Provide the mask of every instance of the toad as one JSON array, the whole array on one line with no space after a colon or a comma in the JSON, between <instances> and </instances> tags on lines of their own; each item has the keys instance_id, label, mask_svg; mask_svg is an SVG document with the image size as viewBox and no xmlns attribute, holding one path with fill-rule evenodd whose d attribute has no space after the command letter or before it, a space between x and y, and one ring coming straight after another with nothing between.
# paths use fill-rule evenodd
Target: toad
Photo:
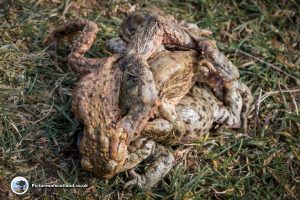
<instances>
[{"instance_id":1,"label":"toad","mask_svg":"<svg viewBox=\"0 0 300 200\"><path fill-rule=\"evenodd\" d=\"M122 80L124 80L124 74L130 74L128 68L124 69L122 64L119 64L121 55L114 55L108 58L85 58L83 55L92 45L98 29L95 23L85 20L74 20L55 29L45 41L45 43L55 40L80 30L82 31L73 44L71 52L68 58L70 66L76 71L84 75L81 79L74 91L72 109L75 115L84 125L84 132L82 140L80 144L80 152L82 156L81 163L84 169L90 171L96 176L107 179L122 171L126 171L131 169L143 160L149 157L155 157L156 161L152 164L150 169L160 169L158 170L147 170L148 174L154 173L152 177L156 179L147 185L140 183L136 184L150 187L165 174L171 169L174 159L171 153L162 146L158 144L151 139L144 137L136 139L128 145L129 141L127 128L117 125L120 120L123 119L125 110L119 105L127 105L119 101L120 91L122 91ZM178 65L189 66L183 69L194 70L193 63L198 62L193 55L196 52L190 51L193 62L189 61L186 65L184 58ZM144 134L150 133L157 129L157 125L147 125ZM225 121L229 122L240 123L226 117ZM138 84L132 84L139 90L141 90ZM139 59L140 62L145 63L145 59ZM144 118L144 125L149 120ZM134 88L134 87L126 87L125 83L125 89ZM242 107L239 102L236 107ZM129 80L135 80L131 76ZM187 88L186 86L190 84L182 84ZM150 70L150 77L153 77ZM163 62L158 59L158 63ZM165 93L168 94L167 88ZM135 77L144 81L139 77ZM240 109L237 110L236 115Z\"/></svg>"},{"instance_id":2,"label":"toad","mask_svg":"<svg viewBox=\"0 0 300 200\"><path fill-rule=\"evenodd\" d=\"M220 52L212 41L202 38L207 32L190 26L185 23L179 23L173 16L167 15L158 8L153 7L151 8L144 8L133 12L125 19L121 25L119 33L120 37L128 43L127 48L122 57L118 62L120 66L125 70L122 79L122 90L126 94L132 103L126 116L119 121L117 124L126 129L127 133L131 136L135 132L139 132L147 120L151 110L157 106L159 92L156 88L152 74L146 61L161 45L172 45L195 49L203 54L202 56L211 63L218 73L221 79L227 83L229 83L239 78L239 73L237 68ZM163 106L160 108L167 109L165 116L181 134L185 132L182 122L177 118L171 117L171 110L168 110L169 105L168 102L162 102ZM131 95L131 88L137 86L137 95Z\"/></svg>"},{"instance_id":3,"label":"toad","mask_svg":"<svg viewBox=\"0 0 300 200\"><path fill-rule=\"evenodd\" d=\"M235 80L229 85L223 88L219 85L219 89L214 91L212 81L218 78L221 79L215 71L210 74L213 69L208 61L204 59L199 61L197 52L192 50L186 51L174 51L162 50L157 52L149 59L150 69L153 74L154 80L160 91L159 97L164 100L166 98L174 108L173 115L176 115L179 120L184 122L186 129L183 135L178 134L177 130L170 121L165 119L158 113L155 119L148 121L141 133L142 137L149 138L157 142L170 145L179 145L197 141L201 135L206 133L212 128L214 123L222 124L232 128L246 127L247 123L247 116L252 99L251 93L248 87L239 80ZM154 156L159 153L156 151L147 157L135 156L136 160L132 162L130 173L132 180L128 181L125 186L137 185L142 188L149 189L159 181L171 168L176 162L169 162L171 156L164 160ZM107 42L109 50L115 53L121 53L125 51L127 45L124 41L115 38ZM133 167L140 163L144 159L152 162L143 174L137 174ZM190 91L184 96L178 96L183 90ZM137 149L136 143L132 142L128 148L132 148ZM136 87L131 88L132 95L136 95ZM123 93L120 97L126 102L127 96ZM192 80L189 85L185 79ZM127 104L130 104L130 100L127 100ZM188 77L193 75L192 79ZM197 80L198 84L194 85ZM166 150L164 149L166 155Z\"/></svg>"}]
</instances>

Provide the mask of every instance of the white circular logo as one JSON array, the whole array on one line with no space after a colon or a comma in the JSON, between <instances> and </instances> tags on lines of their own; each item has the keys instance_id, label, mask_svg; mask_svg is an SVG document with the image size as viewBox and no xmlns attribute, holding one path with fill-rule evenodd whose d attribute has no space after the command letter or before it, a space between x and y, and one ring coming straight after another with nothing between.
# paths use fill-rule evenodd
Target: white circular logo
<instances>
[{"instance_id":1,"label":"white circular logo","mask_svg":"<svg viewBox=\"0 0 300 200\"><path fill-rule=\"evenodd\" d=\"M29 187L29 184L26 178L22 177L15 177L11 182L11 189L15 194L19 194L20 195L26 193Z\"/></svg>"}]
</instances>

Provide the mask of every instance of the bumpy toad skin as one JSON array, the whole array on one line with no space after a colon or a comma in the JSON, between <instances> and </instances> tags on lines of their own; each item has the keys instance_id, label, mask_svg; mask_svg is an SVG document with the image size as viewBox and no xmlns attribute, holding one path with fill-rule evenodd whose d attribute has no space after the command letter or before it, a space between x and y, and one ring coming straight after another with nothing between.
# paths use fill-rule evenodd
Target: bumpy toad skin
<instances>
[{"instance_id":1,"label":"bumpy toad skin","mask_svg":"<svg viewBox=\"0 0 300 200\"><path fill-rule=\"evenodd\" d=\"M165 14L160 10L156 8L144 8L130 14L123 22L120 29L120 37L129 43L127 49L122 57L119 61L119 65L123 68L125 72L122 79L122 91L129 96L133 86L137 86L138 95L130 96L132 103L127 114L123 119L119 121L118 125L125 128L130 134L136 130L141 130L147 120L147 114L152 113L149 111L158 105L158 96L159 92L156 87L152 74L146 61L159 47L161 44L168 45L174 45L189 48L193 48L201 52L204 58L208 60L216 69L224 82L231 82L239 77L239 73L237 68L218 50L213 42L202 38L201 34L205 35L207 33L200 30L195 34L196 29L192 28L186 24L181 24L172 17ZM181 123L178 119L171 118L167 119L172 122L174 126L182 134L185 130ZM168 113L165 117L169 117Z\"/></svg>"},{"instance_id":2,"label":"bumpy toad skin","mask_svg":"<svg viewBox=\"0 0 300 200\"><path fill-rule=\"evenodd\" d=\"M243 121L241 120L244 113L243 109L249 106L252 101L252 97L249 89L240 81L235 81L229 90L225 94L225 98L231 101L226 104L219 101L208 87L204 85L194 86L187 95L182 98L176 106L176 112L178 116L186 124L186 132L183 137L179 138L173 128L171 123L164 119L158 118L148 122L141 134L150 138L154 137L156 141L169 144L185 144L196 140L203 134L209 131L215 123L223 124L231 128L240 128Z\"/></svg>"},{"instance_id":3,"label":"bumpy toad skin","mask_svg":"<svg viewBox=\"0 0 300 200\"><path fill-rule=\"evenodd\" d=\"M148 61L155 82L160 92L159 96L162 100L164 106L164 99L169 103L166 104L174 108L165 110L173 110L170 116L175 116L179 121L183 121L186 129L185 134L182 136L169 120L158 118L165 116L159 115L155 120L148 122L142 132L142 136L148 137L165 144L182 144L197 140L201 134L206 133L212 126L214 122L227 125L232 128L238 128L247 124L247 115L252 98L250 90L241 82L237 80L227 84L216 71L209 71L215 67L209 62L210 58L198 61L199 55L194 51L182 51L172 52L163 50L158 53L155 53ZM138 185L143 188L153 185L163 177L159 177L159 170L151 168L146 170L144 174L140 175L131 170L133 180L128 182L126 186L133 184ZM126 49L126 42L115 38L107 42L108 49L116 53L122 54ZM126 93L121 94L121 98L125 103L125 107L130 107L131 97L137 94L137 87L130 87L130 95L126 96ZM205 82L207 86L194 87L187 96L183 96L196 81ZM218 56L215 50L211 55ZM210 89L216 89L213 94ZM218 98L214 97L217 93ZM211 51L211 49L206 50Z\"/></svg>"},{"instance_id":4,"label":"bumpy toad skin","mask_svg":"<svg viewBox=\"0 0 300 200\"><path fill-rule=\"evenodd\" d=\"M123 118L124 110L120 109L120 103L118 98L120 89L122 86L121 81L124 76L122 65L115 65L120 56L115 56L108 58L84 58L83 55L89 49L93 42L97 31L97 27L94 23L84 20L75 20L55 29L45 41L48 42L70 34L78 30L82 30L82 32L73 44L72 50L68 58L69 63L74 70L82 74L88 74L82 78L74 92L74 99L72 108L75 115L84 125L84 134L80 146L80 152L82 156L82 164L83 168L91 172L96 176L107 179L122 171L129 170L148 157L155 157L155 161L151 165L147 171L141 176L135 175L134 183L146 188L150 188L170 170L173 164L174 159L171 153L161 146L149 139L143 138L137 139L128 146L128 134L122 126L115 125ZM180 98L174 96L174 93L170 93L174 89L171 82L164 80L164 76L160 76L160 68L159 63L169 63L164 60L160 60L158 55L155 62L155 54L153 57L153 63L158 62L157 73L153 67L151 75L156 74L153 78L157 80L159 86L162 82L164 86L171 86L161 90L162 96L166 96L171 100L173 96L173 104L177 104ZM196 52L190 51L190 59L179 59L181 63L175 63L174 68L178 65L185 66L181 69L187 70L187 75L191 75L194 69L194 65L197 61L197 56L193 55ZM174 135L174 124L169 124L171 131L160 130L159 135ZM150 132L155 137L152 126L156 130L158 126L149 124L144 132L146 136ZM176 82L184 84L175 87L187 87L182 89L187 91L190 86L185 80ZM144 63L143 59L137 59L139 62ZM190 76L187 81L192 83ZM143 118L145 124L148 118ZM236 121L230 119L224 121ZM151 110L154 106L150 104ZM171 96L167 96L169 91ZM170 64L169 69L173 68ZM166 59L171 55L167 55ZM191 138L195 138L194 134ZM152 63L150 58L149 63ZM175 77L171 72L172 77ZM173 141L172 138L168 141Z\"/></svg>"},{"instance_id":5,"label":"bumpy toad skin","mask_svg":"<svg viewBox=\"0 0 300 200\"><path fill-rule=\"evenodd\" d=\"M132 12L123 22L120 27L119 36L129 44L124 56L135 54L141 55L147 59L154 53L161 44L166 45L175 45L175 46L198 50L202 53L204 58L209 60L213 64L220 75L226 82L230 82L239 78L239 73L238 68L231 63L217 48L215 42L201 37L209 34L209 31L200 29L193 24L179 23L173 16L167 15L162 11L155 7L150 8L145 8Z\"/></svg>"},{"instance_id":6,"label":"bumpy toad skin","mask_svg":"<svg viewBox=\"0 0 300 200\"><path fill-rule=\"evenodd\" d=\"M201 83L205 83L217 98L221 102L227 103L229 105L234 103L233 97L230 95L223 95L228 93L232 90L232 86L237 88L243 97L243 107L241 115L241 120L237 121L235 127L240 129L240 126L246 128L247 122L247 115L252 98L251 92L249 90L243 83L237 80L230 83L226 83L219 74L214 67L208 60L204 59L199 60L199 54L195 51L191 50L181 51L169 51L161 47L159 51L155 52L148 61L150 65L150 69L153 75L155 83L159 90L159 97L162 101L162 105L159 107L160 115L163 118L171 122L174 121L181 122L176 113L175 108L181 98L186 95L195 82ZM114 53L123 54L127 47L127 43L119 38L114 38L107 41L106 44L107 49ZM120 94L121 106L128 110L132 103L132 96L137 96L137 86L133 84L131 85L129 93L121 92ZM177 132L179 127L175 127Z\"/></svg>"},{"instance_id":7,"label":"bumpy toad skin","mask_svg":"<svg viewBox=\"0 0 300 200\"><path fill-rule=\"evenodd\" d=\"M156 84L160 89L162 99L168 101L170 105L174 107L174 112L171 114L176 116L179 120L184 122L186 130L184 135L180 134L170 121L160 118L164 116L158 114L157 118L147 123L142 131L141 135L145 137L150 138L158 142L170 145L176 145L185 144L197 140L203 134L209 131L215 123L223 124L231 128L238 128L247 123L247 116L252 99L251 93L247 86L238 80L234 81L229 85L226 85L225 90L222 94L223 102L216 98L208 85L201 84L198 86L193 86L189 93L183 96L177 94L183 94L194 82L189 76L199 77L200 70L209 69L199 65L197 52L193 51L180 51L176 52L162 51L150 58L149 63ZM153 167L147 168L144 173L140 175L134 172L133 167L130 172L132 180L126 183L126 187L133 185L138 185L139 187L149 189L164 177L160 167L167 168L162 159L152 160ZM207 78L203 72L202 77L209 82L209 72ZM174 162L170 162L169 170L174 164ZM137 159L134 163L140 163L141 159ZM133 161L132 167L135 166ZM134 143L129 146L134 146Z\"/></svg>"},{"instance_id":8,"label":"bumpy toad skin","mask_svg":"<svg viewBox=\"0 0 300 200\"><path fill-rule=\"evenodd\" d=\"M203 70L203 66L198 66L197 58L198 58L197 52L193 51L180 51L176 52L162 51L150 58L149 63L156 84L160 89L161 98L167 100L170 105L174 106L174 114L179 120L184 122L186 130L183 136L180 134L170 121L164 119L158 114L157 118L147 123L142 131L141 135L159 142L170 145L179 144L185 144L197 140L203 134L209 131L212 127L214 122L226 125L231 128L240 128L243 123L246 123L246 118L252 98L250 90L239 80L233 81L231 85L227 85L224 94L222 94L224 103L217 99L209 87L209 86L201 84L198 86L193 86L189 93L184 96L178 96L178 94L183 94L183 91L188 89L194 82L189 76L198 77L199 70ZM131 170L132 180L127 183L126 186L137 185L142 188L149 188L156 184L163 177L160 169L152 167L145 170L145 173L140 175ZM162 166L166 167L160 159L152 161L155 166ZM136 163L139 163L141 160L137 158ZM191 80L191 85L187 84Z\"/></svg>"},{"instance_id":9,"label":"bumpy toad skin","mask_svg":"<svg viewBox=\"0 0 300 200\"><path fill-rule=\"evenodd\" d=\"M84 169L93 173L94 175L103 179L108 179L120 172L130 170L139 163L149 157L156 159L150 166L147 174L152 177L150 172L154 171L155 177L160 178L167 174L171 168L174 161L173 155L161 145L157 144L153 141L146 138L140 138L135 140L129 145L128 134L125 129L115 125L121 120L124 115L124 111L119 106L120 103L118 98L121 87L121 82L124 71L115 62L121 57L117 55L107 58L85 58L84 54L91 46L95 38L98 29L95 23L85 20L72 20L54 29L44 41L44 44L55 43L63 37L72 35L81 30L81 32L72 45L72 50L68 57L68 62L73 70L80 74L84 75L79 82L74 90L73 95L72 109L76 117L84 126L84 131L79 148L82 157L81 164ZM154 182L149 182L145 187L152 187Z\"/></svg>"},{"instance_id":10,"label":"bumpy toad skin","mask_svg":"<svg viewBox=\"0 0 300 200\"><path fill-rule=\"evenodd\" d=\"M226 99L227 95L232 97L232 102L227 106L226 106L216 98L209 88L203 85L193 87L187 95L182 98L176 106L176 111L179 118L185 122L187 129L186 134L178 140L171 123L168 121L161 118L157 118L152 121L148 122L142 132L142 136L152 138L156 141L173 145L174 144L180 145L181 144L185 144L196 140L203 134L207 132L212 126L214 122L226 125L230 127L235 128L240 125L241 122L240 117L243 107L242 103L246 103L240 94L240 88L243 88L242 95L250 95L251 99L251 94L248 88L242 83L236 80L229 91L225 95ZM155 185L160 180L161 180L166 173L161 173L161 169L167 170L172 168L175 162L168 162L168 159L161 157L158 159L154 160L151 167L147 168L143 174L136 174L133 167L130 171L131 178L133 179L125 184L126 187L137 185L141 188L145 188L148 189ZM170 164L167 168L166 162ZM249 96L245 99L249 101Z\"/></svg>"}]
</instances>

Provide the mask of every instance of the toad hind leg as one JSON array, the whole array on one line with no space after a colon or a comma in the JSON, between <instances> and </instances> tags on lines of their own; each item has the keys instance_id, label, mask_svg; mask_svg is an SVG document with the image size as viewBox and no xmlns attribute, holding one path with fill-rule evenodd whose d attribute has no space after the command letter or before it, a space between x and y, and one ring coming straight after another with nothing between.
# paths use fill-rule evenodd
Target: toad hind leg
<instances>
[{"instance_id":1,"label":"toad hind leg","mask_svg":"<svg viewBox=\"0 0 300 200\"><path fill-rule=\"evenodd\" d=\"M128 147L128 154L124 164L121 169L120 172L122 172L130 170L135 167L141 162L149 157L155 148L156 144L154 141L146 138L140 138L133 141L132 141Z\"/></svg>"},{"instance_id":2,"label":"toad hind leg","mask_svg":"<svg viewBox=\"0 0 300 200\"><path fill-rule=\"evenodd\" d=\"M125 188L130 187L135 185L141 188L145 189L149 189L157 183L170 171L174 164L174 158L172 153L163 146L158 144L152 140L144 137L135 140L131 142L127 149L128 153L124 164L118 171L118 173L121 172L129 171L131 178L125 185ZM144 160L152 161L149 167L145 169L143 174L137 174L134 170L135 167Z\"/></svg>"},{"instance_id":3,"label":"toad hind leg","mask_svg":"<svg viewBox=\"0 0 300 200\"><path fill-rule=\"evenodd\" d=\"M90 48L92 46L97 34L98 30L98 26L94 22L83 19L75 19L69 21L66 23L61 25L56 28L45 38L43 42L44 44L57 43L61 39L65 37L71 39L73 35L80 31L80 33L73 43L72 47L71 52L68 57L68 62L71 67L74 71L84 75L102 66L108 60L105 58L87 58L83 57L84 55Z\"/></svg>"},{"instance_id":4,"label":"toad hind leg","mask_svg":"<svg viewBox=\"0 0 300 200\"><path fill-rule=\"evenodd\" d=\"M135 185L146 190L150 189L155 185L167 174L168 174L171 169L174 165L175 164L175 160L172 153L163 146L153 143L155 144L153 147L151 154L149 158L152 162L151 162L150 166L145 169L143 174L139 174L134 171L134 169L131 169L129 173L132 179L130 181L126 182L124 187L127 188Z\"/></svg>"},{"instance_id":5,"label":"toad hind leg","mask_svg":"<svg viewBox=\"0 0 300 200\"><path fill-rule=\"evenodd\" d=\"M183 136L186 132L186 130L183 135L181 132L177 131L179 130L169 121L161 118L157 118L153 120L147 123L147 124L144 128L141 134L144 136L151 138L153 138L156 142L160 142L164 144L175 144L182 139ZM186 129L186 124L183 124L185 127Z\"/></svg>"}]
</instances>

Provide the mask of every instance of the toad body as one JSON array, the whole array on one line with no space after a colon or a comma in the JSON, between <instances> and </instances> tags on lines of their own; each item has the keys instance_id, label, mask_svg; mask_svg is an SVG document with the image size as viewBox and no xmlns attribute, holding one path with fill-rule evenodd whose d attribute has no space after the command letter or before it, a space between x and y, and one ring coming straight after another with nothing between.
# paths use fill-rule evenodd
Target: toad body
<instances>
[{"instance_id":1,"label":"toad body","mask_svg":"<svg viewBox=\"0 0 300 200\"><path fill-rule=\"evenodd\" d=\"M165 109L157 114L157 108L151 106L150 115L155 114L156 118L148 123L149 116L135 119L141 110L132 109L127 98L139 95L141 88L134 82L134 78L145 81L142 77L128 77L130 70L124 68L119 64L121 55L116 55L106 58L84 58L84 54L91 46L95 39L98 28L95 23L85 20L73 20L55 29L45 41L51 41L80 30L82 31L75 41L68 59L70 65L74 70L84 75L79 82L74 92L73 97L72 109L77 119L84 124L84 133L80 143L81 163L84 169L91 172L97 177L108 179L120 172L131 169L144 160L152 156L155 160L143 175L135 176L134 183L146 188L150 188L170 170L175 162L171 152L156 142L167 138L171 144L193 141L203 132L208 131L213 122L225 123L231 127L241 127L243 114L247 113L249 102L249 92L243 84L236 80L226 86L227 91L224 95L224 103L217 99L208 87L196 86L189 90L198 78L199 72L206 72L207 76L202 80L211 80L210 76L211 66L215 66L213 60L219 60L206 57L205 62L199 62L199 53L193 50L172 52L164 50L156 53L148 58L149 70L158 89L160 98L169 102L164 107L175 106L170 109ZM140 127L142 136L129 140L127 127L117 125L129 111L132 115L125 120L131 119L133 124L142 121ZM182 122L183 130L175 124L176 120ZM125 80L129 80L130 85L122 84L125 75ZM131 43L123 48L127 51ZM148 66L142 58L140 62ZM121 102L123 96L125 100Z\"/></svg>"}]
</instances>

